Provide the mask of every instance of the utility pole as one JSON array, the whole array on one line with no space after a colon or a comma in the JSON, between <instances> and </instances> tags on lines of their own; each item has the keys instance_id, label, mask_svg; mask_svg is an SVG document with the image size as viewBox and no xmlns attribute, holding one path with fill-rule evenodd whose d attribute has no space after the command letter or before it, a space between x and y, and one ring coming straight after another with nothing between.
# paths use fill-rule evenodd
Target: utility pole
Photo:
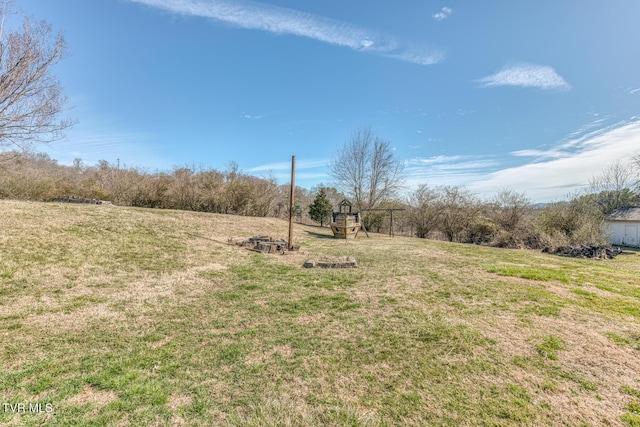
<instances>
[{"instance_id":1,"label":"utility pole","mask_svg":"<svg viewBox=\"0 0 640 427\"><path fill-rule=\"evenodd\" d=\"M293 232L294 210L294 202L295 180L295 154L292 158L291 176L290 195L289 223L288 249L289 250L293 250Z\"/></svg>"}]
</instances>

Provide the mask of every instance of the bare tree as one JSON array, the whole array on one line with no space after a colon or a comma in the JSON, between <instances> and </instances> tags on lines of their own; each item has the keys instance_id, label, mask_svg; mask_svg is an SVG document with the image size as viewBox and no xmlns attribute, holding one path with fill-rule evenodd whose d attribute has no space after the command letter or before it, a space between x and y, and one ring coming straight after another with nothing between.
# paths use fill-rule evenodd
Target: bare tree
<instances>
[{"instance_id":1,"label":"bare tree","mask_svg":"<svg viewBox=\"0 0 640 427\"><path fill-rule=\"evenodd\" d=\"M394 158L392 149L389 142L378 137L370 127L357 128L352 134L350 139L340 150L334 158L330 166L331 174L336 186L354 199L356 205L359 209L376 207L383 201L391 199L402 186L404 181L402 175L404 164Z\"/></svg>"},{"instance_id":2,"label":"bare tree","mask_svg":"<svg viewBox=\"0 0 640 427\"><path fill-rule=\"evenodd\" d=\"M603 214L607 214L618 208L631 205L638 203L638 196L633 192L638 190L638 181L639 175L631 162L626 162L619 160L612 164L600 174L591 178L590 183L591 190L595 195L595 200Z\"/></svg>"},{"instance_id":3,"label":"bare tree","mask_svg":"<svg viewBox=\"0 0 640 427\"><path fill-rule=\"evenodd\" d=\"M23 151L31 148L34 143L46 143L62 138L65 130L73 124L71 120L57 118L63 109L66 100L59 82L52 74L52 67L66 56L66 43L61 33L53 35L51 27L46 21L32 22L30 18L25 18L21 29L5 33L5 23L12 6L12 0L0 0L0 150L5 151L9 149Z\"/></svg>"},{"instance_id":4,"label":"bare tree","mask_svg":"<svg viewBox=\"0 0 640 427\"><path fill-rule=\"evenodd\" d=\"M630 162L635 174L635 178L634 187L635 192L640 195L640 152L639 152L632 157Z\"/></svg>"}]
</instances>

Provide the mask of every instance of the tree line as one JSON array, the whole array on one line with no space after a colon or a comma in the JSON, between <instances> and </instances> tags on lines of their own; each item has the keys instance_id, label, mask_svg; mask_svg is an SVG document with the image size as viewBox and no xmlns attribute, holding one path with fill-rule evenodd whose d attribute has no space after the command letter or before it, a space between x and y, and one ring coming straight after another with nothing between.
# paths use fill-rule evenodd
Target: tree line
<instances>
[{"instance_id":1,"label":"tree line","mask_svg":"<svg viewBox=\"0 0 640 427\"><path fill-rule=\"evenodd\" d=\"M0 161L0 199L50 201L61 196L72 196L109 201L117 205L152 208L173 209L252 216L289 217L289 184L279 185L274 177L257 177L243 173L235 162L230 162L223 171L196 165L187 165L174 168L168 171L148 171L139 167L121 166L102 160L95 165L85 165L81 159L76 159L72 165L64 165L44 153L16 152L4 152L5 161ZM312 203L316 189L295 188L295 201L302 206L296 217L300 222L310 221L307 207ZM344 196L328 186L326 190L331 204L337 204Z\"/></svg>"},{"instance_id":2,"label":"tree line","mask_svg":"<svg viewBox=\"0 0 640 427\"><path fill-rule=\"evenodd\" d=\"M570 245L607 243L601 227L602 221L607 214L620 207L640 204L640 155L631 161L615 163L591 180L589 190L566 201L537 206L523 194L507 189L499 192L490 200L482 200L463 187L421 185L412 191L402 191L401 175L395 175L394 189L383 194L387 196L374 199L367 196L357 199L342 180L342 189L323 185L308 190L300 187L295 188L295 201L301 207L294 212L298 222L327 224L335 207L344 197L351 198L364 210L363 223L368 231L386 233L390 227L390 217L386 211L365 211L370 208L405 208L394 217L394 234L512 248L538 248ZM103 160L94 165L85 165L79 158L71 165L63 165L43 153L5 152L5 161L0 161L0 198L48 201L64 195L111 201L119 205L139 207L186 210L239 215L288 218L289 212L289 184L279 185L273 177L261 178L242 173L233 161L222 171L195 165L176 167L169 171L150 172L140 168L115 165ZM379 189L368 189L360 194L379 194Z\"/></svg>"},{"instance_id":3,"label":"tree line","mask_svg":"<svg viewBox=\"0 0 640 427\"><path fill-rule=\"evenodd\" d=\"M424 183L404 197L403 164L394 158L390 143L378 137L371 127L355 130L331 163L331 174L337 187L354 200L359 210L364 212L362 223L368 231L382 232L391 228L390 216L379 208L405 208L394 217L394 234L402 234L424 238L433 238L456 242L471 243L514 248L537 248L587 244L607 244L607 238L601 225L606 215L621 207L640 205L640 153L628 161L617 161L590 180L588 190L565 201L536 206L524 194L508 189L502 190L489 200L480 199L461 186L429 186ZM322 205L320 193L313 210ZM320 221L316 213L314 220ZM379 211L366 211L375 208Z\"/></svg>"},{"instance_id":4,"label":"tree line","mask_svg":"<svg viewBox=\"0 0 640 427\"><path fill-rule=\"evenodd\" d=\"M63 166L45 154L33 152L36 145L61 139L74 120L60 117L66 100L59 82L51 72L52 67L67 55L65 41L61 33L54 34L49 23L25 18L21 28L6 32L4 24L12 9L12 0L0 0L0 198L39 200L44 201L67 195L107 200L119 205L199 211L242 215L287 217L289 213L289 185L279 185L274 178L260 178L242 173L234 162L223 171L193 165L177 167L165 172L151 172L135 167L121 167L101 160L97 165L87 166L78 158L72 166ZM562 202L535 208L525 195L508 190L501 191L488 201L480 200L463 187L421 185L407 195L403 175L403 163L395 158L390 142L378 137L371 127L357 128L331 161L330 168L333 187L323 186L309 190L295 188L297 221L315 221L323 225L329 220L332 208L346 195L363 214L363 225L370 231L381 232L390 228L389 215L370 209L403 208L394 221L395 233L413 236L507 247L537 247L567 244L598 243L605 241L600 224L607 214L620 207L640 204L640 154L627 162L616 162L591 180L589 191Z\"/></svg>"}]
</instances>

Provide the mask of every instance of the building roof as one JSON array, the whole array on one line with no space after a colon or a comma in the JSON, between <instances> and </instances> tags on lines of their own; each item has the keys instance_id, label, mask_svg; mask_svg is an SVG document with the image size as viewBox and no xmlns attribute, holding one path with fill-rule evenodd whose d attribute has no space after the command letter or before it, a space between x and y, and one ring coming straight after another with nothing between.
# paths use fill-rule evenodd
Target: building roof
<instances>
[{"instance_id":1,"label":"building roof","mask_svg":"<svg viewBox=\"0 0 640 427\"><path fill-rule=\"evenodd\" d=\"M640 207L624 207L617 209L608 215L607 214L606 220L611 221L640 221Z\"/></svg>"}]
</instances>

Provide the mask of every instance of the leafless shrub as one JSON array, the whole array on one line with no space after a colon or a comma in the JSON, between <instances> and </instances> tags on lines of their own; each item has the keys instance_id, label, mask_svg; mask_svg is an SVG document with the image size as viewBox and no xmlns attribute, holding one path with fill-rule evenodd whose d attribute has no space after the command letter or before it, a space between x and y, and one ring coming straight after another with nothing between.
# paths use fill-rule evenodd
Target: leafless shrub
<instances>
[{"instance_id":1,"label":"leafless shrub","mask_svg":"<svg viewBox=\"0 0 640 427\"><path fill-rule=\"evenodd\" d=\"M539 212L538 218L541 229L548 237L551 246L579 245L584 244L596 245L606 243L602 233L601 222L602 217L593 204L589 203L588 199L581 197L576 197L570 201L554 203Z\"/></svg>"},{"instance_id":2,"label":"leafless shrub","mask_svg":"<svg viewBox=\"0 0 640 427\"><path fill-rule=\"evenodd\" d=\"M459 242L469 241L469 237L470 227L477 221L480 210L480 205L478 201L470 192L462 187L454 186L446 186L438 189L440 194L438 206L439 212L439 229L446 237L448 241Z\"/></svg>"},{"instance_id":3,"label":"leafless shrub","mask_svg":"<svg viewBox=\"0 0 640 427\"><path fill-rule=\"evenodd\" d=\"M409 201L411 208L409 217L412 228L418 237L441 238L449 241L479 244L508 248L528 248L535 249L559 247L565 245L602 244L604 240L601 232L599 216L593 205L583 198L577 197L567 203L554 203L541 210L534 210L529 200L522 194L509 190L500 191L490 202L481 202L462 187L439 187L431 188L423 185L411 194Z\"/></svg>"},{"instance_id":4,"label":"leafless shrub","mask_svg":"<svg viewBox=\"0 0 640 427\"><path fill-rule=\"evenodd\" d=\"M113 165L101 160L96 166L86 166L77 158L72 166L61 165L44 154L10 152L12 159L0 164L0 198L47 201L65 195L110 201L120 205L155 208L193 210L254 216L266 216L274 214L279 194L277 183L273 177L265 179L242 174L236 168L223 172L190 166L175 168L170 172L149 172L139 168Z\"/></svg>"},{"instance_id":5,"label":"leafless shrub","mask_svg":"<svg viewBox=\"0 0 640 427\"><path fill-rule=\"evenodd\" d=\"M438 202L439 196L437 191L429 187L425 184L421 184L414 192L410 193L409 200L410 209L409 214L410 221L417 237L422 238L428 237L429 233L437 228L439 216Z\"/></svg>"},{"instance_id":6,"label":"leafless shrub","mask_svg":"<svg viewBox=\"0 0 640 427\"><path fill-rule=\"evenodd\" d=\"M518 228L528 215L531 209L531 201L522 193L517 193L512 190L506 189L499 192L494 198L492 202L493 212L493 219L503 230L511 231Z\"/></svg>"}]
</instances>

